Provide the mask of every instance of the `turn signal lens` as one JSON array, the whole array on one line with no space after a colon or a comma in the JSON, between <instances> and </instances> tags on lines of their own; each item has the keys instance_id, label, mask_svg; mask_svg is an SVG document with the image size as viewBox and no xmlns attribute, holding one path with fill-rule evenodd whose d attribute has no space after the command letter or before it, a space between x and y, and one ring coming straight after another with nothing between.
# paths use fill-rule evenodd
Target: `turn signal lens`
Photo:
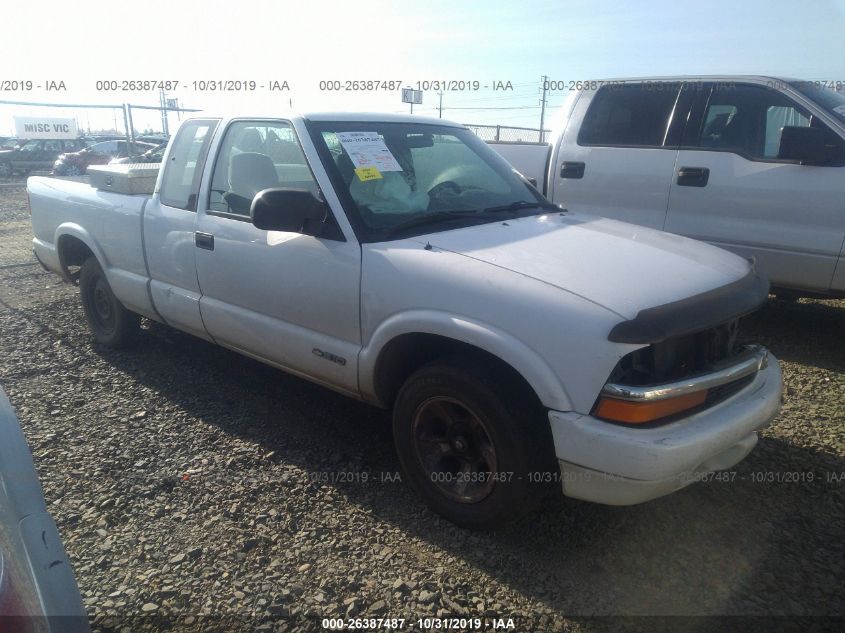
<instances>
[{"instance_id":1,"label":"turn signal lens","mask_svg":"<svg viewBox=\"0 0 845 633\"><path fill-rule=\"evenodd\" d=\"M602 396L595 407L594 414L598 417L607 420L632 424L645 424L695 407L704 403L708 392L705 390L684 395L653 401L639 402L623 400Z\"/></svg>"}]
</instances>

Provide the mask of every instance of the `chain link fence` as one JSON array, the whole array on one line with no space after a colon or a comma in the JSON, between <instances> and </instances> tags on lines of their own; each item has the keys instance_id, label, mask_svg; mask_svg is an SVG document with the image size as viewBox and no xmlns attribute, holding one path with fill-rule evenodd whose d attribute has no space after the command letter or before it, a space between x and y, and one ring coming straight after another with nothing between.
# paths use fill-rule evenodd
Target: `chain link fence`
<instances>
[{"instance_id":1,"label":"chain link fence","mask_svg":"<svg viewBox=\"0 0 845 633\"><path fill-rule=\"evenodd\" d=\"M467 128L474 132L478 137L485 141L504 142L543 143L547 140L550 130L541 130L538 128L529 128L509 126L493 125L483 125L465 124Z\"/></svg>"}]
</instances>

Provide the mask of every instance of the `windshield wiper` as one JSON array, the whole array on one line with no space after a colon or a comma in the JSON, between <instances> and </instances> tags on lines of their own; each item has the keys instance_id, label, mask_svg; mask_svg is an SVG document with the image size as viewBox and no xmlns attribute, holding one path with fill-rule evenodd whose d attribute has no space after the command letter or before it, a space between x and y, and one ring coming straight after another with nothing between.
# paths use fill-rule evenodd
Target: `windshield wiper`
<instances>
[{"instance_id":1,"label":"windshield wiper","mask_svg":"<svg viewBox=\"0 0 845 633\"><path fill-rule=\"evenodd\" d=\"M483 212L487 213L502 212L516 212L520 210L532 208L538 208L551 211L560 211L559 207L550 203L539 201L535 202L523 201L516 201L506 205L494 206L483 209Z\"/></svg>"},{"instance_id":2,"label":"windshield wiper","mask_svg":"<svg viewBox=\"0 0 845 633\"><path fill-rule=\"evenodd\" d=\"M390 237L406 230L420 226L458 219L467 218L478 218L480 214L476 211L436 211L438 212L428 213L414 217L390 227L386 231L386 236Z\"/></svg>"}]
</instances>

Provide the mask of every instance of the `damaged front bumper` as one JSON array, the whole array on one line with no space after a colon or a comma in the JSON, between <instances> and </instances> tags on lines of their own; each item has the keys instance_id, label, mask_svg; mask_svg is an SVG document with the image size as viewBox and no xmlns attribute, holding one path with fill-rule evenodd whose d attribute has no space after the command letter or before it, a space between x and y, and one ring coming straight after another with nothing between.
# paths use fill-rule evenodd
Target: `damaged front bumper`
<instances>
[{"instance_id":1,"label":"damaged front bumper","mask_svg":"<svg viewBox=\"0 0 845 633\"><path fill-rule=\"evenodd\" d=\"M745 457L757 443L757 430L766 427L779 411L782 395L782 377L778 361L769 353L752 370L743 365L743 377L750 381L735 393L711 406L669 423L649 428L640 428L606 422L592 416L571 412L550 411L549 416L564 494L571 497L612 505L629 505L643 502L668 494L700 479L702 474L731 468ZM628 397L656 397L653 388L650 394L628 393ZM701 376L699 380L714 380L713 376ZM766 351L760 349L757 358Z\"/></svg>"}]
</instances>

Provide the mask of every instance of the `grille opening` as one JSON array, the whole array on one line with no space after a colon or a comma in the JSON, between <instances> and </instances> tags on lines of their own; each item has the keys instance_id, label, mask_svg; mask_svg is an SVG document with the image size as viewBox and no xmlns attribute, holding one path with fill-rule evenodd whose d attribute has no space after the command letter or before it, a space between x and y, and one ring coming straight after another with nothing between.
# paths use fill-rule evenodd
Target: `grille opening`
<instances>
[{"instance_id":1,"label":"grille opening","mask_svg":"<svg viewBox=\"0 0 845 633\"><path fill-rule=\"evenodd\" d=\"M715 365L729 359L743 351L743 346L737 344L740 318L700 332L659 342L632 352L621 359L609 378L609 382L618 383L631 386L649 386L679 380L695 374L708 371Z\"/></svg>"}]
</instances>

